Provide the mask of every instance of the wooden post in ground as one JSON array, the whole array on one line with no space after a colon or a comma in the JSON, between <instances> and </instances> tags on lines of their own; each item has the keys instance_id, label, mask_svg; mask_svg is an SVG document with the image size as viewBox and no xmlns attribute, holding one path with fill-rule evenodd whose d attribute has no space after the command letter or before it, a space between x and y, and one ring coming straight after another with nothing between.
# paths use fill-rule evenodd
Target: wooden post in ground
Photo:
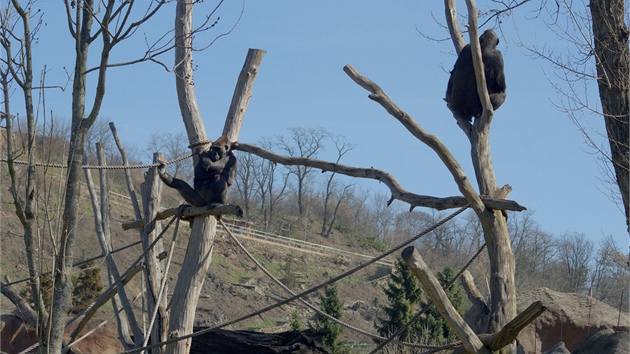
<instances>
[{"instance_id":1,"label":"wooden post in ground","mask_svg":"<svg viewBox=\"0 0 630 354\"><path fill-rule=\"evenodd\" d=\"M449 326L463 343L464 346L469 353L477 353L490 354L491 352L486 348L478 337L466 323L452 305L437 279L423 260L421 256L413 246L409 246L402 251L402 257L412 272L419 280L438 310Z\"/></svg>"},{"instance_id":2,"label":"wooden post in ground","mask_svg":"<svg viewBox=\"0 0 630 354\"><path fill-rule=\"evenodd\" d=\"M150 251L145 255L146 274L145 278L146 286L147 311L150 316L154 311L157 306L158 313L154 324L151 333L145 334L151 338L151 344L157 343L167 340L168 314L166 310L167 305L166 298L157 299L161 283L166 275L160 261L159 256L164 250L162 238L160 239ZM159 209L161 202L162 183L159 178L157 166L149 169L145 176L145 181L141 187L144 224L141 234L142 243L145 250L153 243L162 230L161 222L156 219L156 215ZM156 152L153 156L153 163L166 160L164 154ZM162 353L161 348L154 348L151 353Z\"/></svg>"},{"instance_id":3,"label":"wooden post in ground","mask_svg":"<svg viewBox=\"0 0 630 354\"><path fill-rule=\"evenodd\" d=\"M169 336L175 338L192 332L197 304L208 268L211 262L212 248L217 226L216 218L206 216L195 216L185 257L173 292L169 330ZM193 83L193 67L192 63L193 43L193 2L178 1L176 7L175 32L175 67L176 89L182 117L193 152L206 148L203 143L208 141L203 120L198 108ZM235 90L228 116L225 122L222 134L233 142L237 140L253 84L265 51L250 49ZM185 354L190 351L191 338L166 345L166 353ZM194 165L199 161L196 154L193 158Z\"/></svg>"}]
</instances>

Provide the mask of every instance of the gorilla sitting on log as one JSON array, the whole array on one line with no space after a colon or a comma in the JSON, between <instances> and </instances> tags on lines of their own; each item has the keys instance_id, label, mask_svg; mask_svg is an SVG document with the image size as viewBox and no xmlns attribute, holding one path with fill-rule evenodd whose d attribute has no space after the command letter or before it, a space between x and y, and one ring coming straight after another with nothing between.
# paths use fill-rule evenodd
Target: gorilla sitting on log
<instances>
[{"instance_id":1,"label":"gorilla sitting on log","mask_svg":"<svg viewBox=\"0 0 630 354\"><path fill-rule=\"evenodd\" d=\"M226 204L228 191L234 182L236 175L237 161L231 148L233 146L227 137L223 136L211 144L210 149L199 153L199 160L194 169L194 188L190 187L186 182L180 179L174 178L166 172L165 165L161 165L158 169L161 180L168 186L177 190L187 203L197 207L206 206L215 203Z\"/></svg>"},{"instance_id":2,"label":"gorilla sitting on log","mask_svg":"<svg viewBox=\"0 0 630 354\"><path fill-rule=\"evenodd\" d=\"M447 88L445 101L455 117L459 118L472 122L472 117L478 118L482 115L483 108L478 94L470 44L467 44L462 50L459 55L450 76ZM479 38L487 88L492 106L494 110L498 109L506 99L506 85L505 81L503 60L501 52L496 49L499 39L493 30L489 29L484 32Z\"/></svg>"}]
</instances>

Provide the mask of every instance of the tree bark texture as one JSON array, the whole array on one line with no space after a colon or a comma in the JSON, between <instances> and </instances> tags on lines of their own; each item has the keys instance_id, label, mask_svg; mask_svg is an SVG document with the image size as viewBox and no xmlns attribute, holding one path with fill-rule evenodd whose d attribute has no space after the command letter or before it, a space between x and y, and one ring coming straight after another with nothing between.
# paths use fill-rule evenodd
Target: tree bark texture
<instances>
[{"instance_id":1,"label":"tree bark texture","mask_svg":"<svg viewBox=\"0 0 630 354\"><path fill-rule=\"evenodd\" d=\"M629 204L630 192L629 188L630 134L629 118L630 112L630 71L629 34L624 17L628 15L625 8L626 0L591 0L589 7L591 11L594 41L598 88L611 152L611 157L616 179L622 198L628 230L630 234L630 217Z\"/></svg>"},{"instance_id":2,"label":"tree bark texture","mask_svg":"<svg viewBox=\"0 0 630 354\"><path fill-rule=\"evenodd\" d=\"M176 337L192 332L197 304L203 285L207 270L211 262L212 248L217 222L216 217L195 216L186 253L172 297L171 315L169 323L169 336ZM192 52L192 14L194 2L178 1L176 7L175 32L175 59L176 67L175 74L178 99L183 120L193 152L208 148L207 144L196 145L208 141L202 118L198 109L193 85ZM244 68L234 94L243 97L234 97L222 133L231 141L236 141L251 92L251 87L264 52L250 52L248 66ZM166 353L184 354L190 352L191 338L166 345ZM196 153L193 159L194 165L199 161Z\"/></svg>"},{"instance_id":3,"label":"tree bark texture","mask_svg":"<svg viewBox=\"0 0 630 354\"><path fill-rule=\"evenodd\" d=\"M474 208L483 228L490 261L490 289L492 296L490 300L490 316L489 327L485 332L492 333L498 331L516 316L515 264L514 257L504 215L499 211L485 207L482 209ZM473 164L480 194L496 198L504 198L503 191L498 188L492 162L490 146L490 127L494 113L490 101L487 90L477 28L477 8L474 0L466 0L469 17L469 30L470 42L477 82L478 93L482 103L483 109L482 116L475 120L469 136ZM502 349L502 353L515 352L516 348L512 345Z\"/></svg>"},{"instance_id":4,"label":"tree bark texture","mask_svg":"<svg viewBox=\"0 0 630 354\"><path fill-rule=\"evenodd\" d=\"M401 256L414 275L420 282L426 291L441 315L463 343L464 346L469 353L491 353L488 349L484 347L481 341L459 314L450 302L445 292L442 288L439 282L430 269L423 260L419 252L413 246L409 246L403 250Z\"/></svg>"},{"instance_id":5,"label":"tree bark texture","mask_svg":"<svg viewBox=\"0 0 630 354\"><path fill-rule=\"evenodd\" d=\"M143 201L144 227L141 233L141 238L143 245L143 249L148 251L145 256L145 275L147 307L147 311L150 317L157 307L157 316L151 332L148 334L151 338L151 345L167 340L167 333L168 315L166 309L167 305L166 296L158 300L158 295L161 284L166 276L162 265L159 259L159 255L163 253L164 249L162 239L158 240L154 247L149 250L149 246L154 242L162 230L161 222L155 218L161 203L161 194L163 185L159 179L159 175L156 167L149 169L145 176L145 181L141 186ZM155 153L153 157L154 163L165 160L164 154ZM153 348L152 353L162 353L162 348Z\"/></svg>"}]
</instances>

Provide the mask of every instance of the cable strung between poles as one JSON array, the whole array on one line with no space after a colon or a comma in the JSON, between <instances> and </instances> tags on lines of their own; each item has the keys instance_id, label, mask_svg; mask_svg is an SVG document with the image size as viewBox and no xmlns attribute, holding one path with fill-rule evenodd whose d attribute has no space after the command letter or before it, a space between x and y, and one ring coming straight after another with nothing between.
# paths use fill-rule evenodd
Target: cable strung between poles
<instances>
[{"instance_id":1,"label":"cable strung between poles","mask_svg":"<svg viewBox=\"0 0 630 354\"><path fill-rule=\"evenodd\" d=\"M406 323L402 325L399 329L383 342L379 344L376 348L372 350L369 354L375 354L386 345L391 342L398 342L394 339L398 336L420 317L423 314L428 310L433 303L430 299L427 304L415 315ZM447 290L458 280L466 269L481 255L482 251L486 248L485 242L477 252L457 274L449 282L444 289ZM456 346L461 346L462 342L460 341L450 345L456 344Z\"/></svg>"},{"instance_id":2,"label":"cable strung between poles","mask_svg":"<svg viewBox=\"0 0 630 354\"><path fill-rule=\"evenodd\" d=\"M209 328L188 334L159 343L122 352L121 354L128 354L140 352L144 350L163 346L165 344L169 344L204 334L216 329L222 328L259 315L266 312L289 303L323 288L328 285L346 277L384 258L397 251L444 224L460 214L470 207L466 205L419 234L371 260L356 267L342 274L303 292L274 304L241 317Z\"/></svg>"},{"instance_id":3,"label":"cable strung between poles","mask_svg":"<svg viewBox=\"0 0 630 354\"><path fill-rule=\"evenodd\" d=\"M426 345L399 341L394 339L382 337L353 326L338 319L324 312L312 304L302 298L297 299L306 306L320 315L346 328L374 339L388 342L392 341L400 345L426 349L435 349L442 350L449 349L456 346L458 344L445 346ZM232 239L251 260L269 277L278 285L291 295L294 296L297 294L279 280L264 267L245 247L236 237L225 224L222 220L218 220Z\"/></svg>"}]
</instances>

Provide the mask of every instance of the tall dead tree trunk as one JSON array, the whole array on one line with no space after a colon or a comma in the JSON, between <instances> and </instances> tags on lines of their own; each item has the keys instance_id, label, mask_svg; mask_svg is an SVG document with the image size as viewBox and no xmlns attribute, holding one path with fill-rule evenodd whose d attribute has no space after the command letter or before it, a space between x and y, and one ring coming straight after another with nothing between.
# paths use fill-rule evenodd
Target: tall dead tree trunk
<instances>
[{"instance_id":1,"label":"tall dead tree trunk","mask_svg":"<svg viewBox=\"0 0 630 354\"><path fill-rule=\"evenodd\" d=\"M194 220L186 253L172 297L171 315L169 323L169 335L176 337L192 332L196 308L207 270L211 262L213 241L216 234L217 221L215 217L197 216ZM192 54L193 50L192 35L193 31L192 22L193 2L178 1L176 8L175 31L176 46L175 51L175 74L177 94L182 117L194 153L208 147L204 142L208 140L201 115L197 105L193 82ZM240 76L222 134L232 141L237 140L247 105L251 96L251 86L265 51L250 51L246 63ZM166 345L166 353L189 353L191 338ZM195 153L193 160L194 165L198 162L198 157Z\"/></svg>"},{"instance_id":2,"label":"tall dead tree trunk","mask_svg":"<svg viewBox=\"0 0 630 354\"><path fill-rule=\"evenodd\" d=\"M591 0L589 7L591 11L598 85L605 125L611 152L611 162L613 166L617 183L620 191L625 212L627 226L630 234L630 212L629 207L630 190L629 186L630 180L629 172L630 156L630 54L628 48L629 33L624 18L627 14L624 0Z\"/></svg>"},{"instance_id":3,"label":"tall dead tree trunk","mask_svg":"<svg viewBox=\"0 0 630 354\"><path fill-rule=\"evenodd\" d=\"M482 226L490 260L490 291L492 295L490 301L490 318L488 322L488 328L482 328L481 332L490 333L496 332L516 316L516 301L514 271L514 258L505 219L501 211L491 209L485 206L480 208L471 203L479 219ZM475 0L466 0L469 19L468 27L479 96L482 102L483 110L482 116L471 124L458 118L458 124L469 139L471 144L471 155L480 195L498 199L505 199L511 190L510 186L498 187L492 162L490 146L490 126L494 114L487 90L477 28L477 12ZM458 54L462 48L461 34L458 26L454 1L445 0L446 12L446 19ZM503 349L504 353L516 350L514 346Z\"/></svg>"}]
</instances>

